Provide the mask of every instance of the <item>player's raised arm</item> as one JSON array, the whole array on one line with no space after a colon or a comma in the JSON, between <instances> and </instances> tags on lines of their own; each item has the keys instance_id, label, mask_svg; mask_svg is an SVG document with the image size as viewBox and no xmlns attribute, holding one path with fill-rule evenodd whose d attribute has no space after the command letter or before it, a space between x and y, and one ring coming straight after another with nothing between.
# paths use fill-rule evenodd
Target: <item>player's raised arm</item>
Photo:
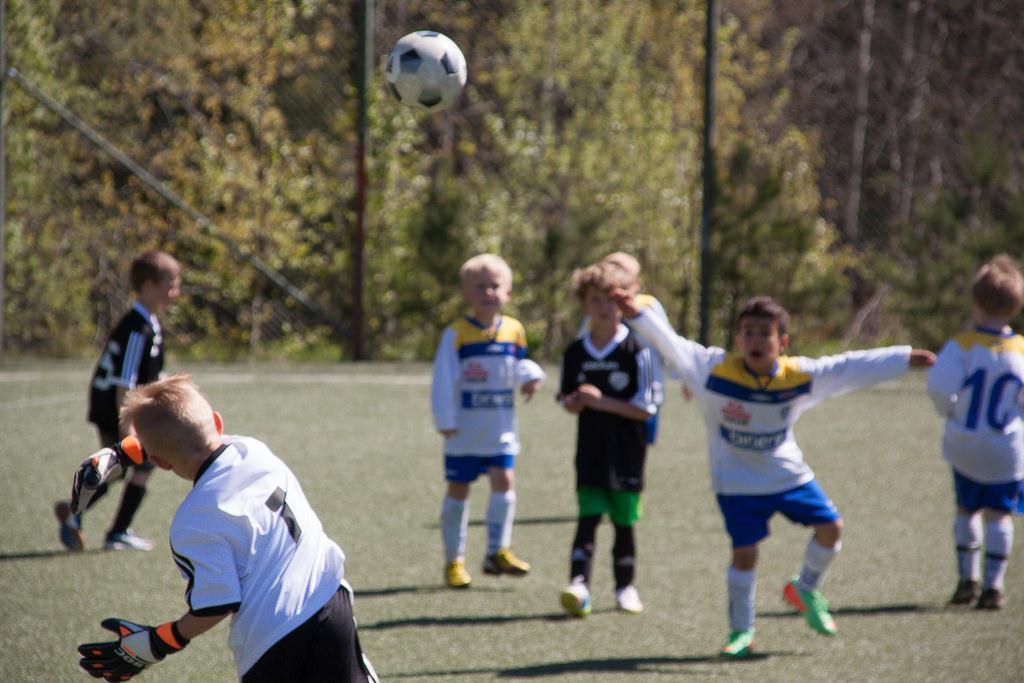
<instances>
[{"instance_id":1,"label":"player's raised arm","mask_svg":"<svg viewBox=\"0 0 1024 683\"><path fill-rule=\"evenodd\" d=\"M708 370L714 359L720 358L723 353L721 349L710 349L679 335L666 320L638 306L632 294L625 290L619 289L611 291L610 296L629 320L629 324L653 346L671 371L670 376L690 386L701 386L706 378Z\"/></svg>"}]
</instances>

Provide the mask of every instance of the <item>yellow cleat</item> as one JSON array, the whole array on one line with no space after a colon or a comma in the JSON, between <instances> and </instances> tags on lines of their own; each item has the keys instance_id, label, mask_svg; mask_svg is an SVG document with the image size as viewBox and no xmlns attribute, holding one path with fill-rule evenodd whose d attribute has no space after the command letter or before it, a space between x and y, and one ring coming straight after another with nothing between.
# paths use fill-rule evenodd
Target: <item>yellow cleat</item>
<instances>
[{"instance_id":1,"label":"yellow cleat","mask_svg":"<svg viewBox=\"0 0 1024 683\"><path fill-rule=\"evenodd\" d=\"M530 571L530 564L517 557L507 548L499 548L493 555L487 556L484 560L482 568L485 573L491 575L499 575L504 574L512 576L522 576L526 574Z\"/></svg>"},{"instance_id":2,"label":"yellow cleat","mask_svg":"<svg viewBox=\"0 0 1024 683\"><path fill-rule=\"evenodd\" d=\"M453 588L468 588L471 582L471 577L465 567L464 561L460 558L448 563L445 568L445 582L448 587Z\"/></svg>"}]
</instances>

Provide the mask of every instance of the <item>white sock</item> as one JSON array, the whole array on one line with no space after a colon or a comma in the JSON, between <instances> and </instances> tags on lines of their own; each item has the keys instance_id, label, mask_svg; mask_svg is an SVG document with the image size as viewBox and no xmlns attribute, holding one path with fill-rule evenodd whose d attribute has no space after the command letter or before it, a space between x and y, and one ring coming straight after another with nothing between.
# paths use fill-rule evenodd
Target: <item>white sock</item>
<instances>
[{"instance_id":1,"label":"white sock","mask_svg":"<svg viewBox=\"0 0 1024 683\"><path fill-rule=\"evenodd\" d=\"M982 520L979 514L965 514L957 512L954 523L954 535L957 553L959 575L961 580L980 580L980 552L982 537Z\"/></svg>"},{"instance_id":2,"label":"white sock","mask_svg":"<svg viewBox=\"0 0 1024 683\"><path fill-rule=\"evenodd\" d=\"M486 514L487 536L488 541L487 554L492 556L500 547L508 548L511 544L512 529L515 509L516 495L513 490L503 492L491 492L488 509Z\"/></svg>"},{"instance_id":3,"label":"white sock","mask_svg":"<svg viewBox=\"0 0 1024 683\"><path fill-rule=\"evenodd\" d=\"M730 566L727 572L729 621L731 630L747 631L754 628L756 585L756 570L743 571Z\"/></svg>"},{"instance_id":4,"label":"white sock","mask_svg":"<svg viewBox=\"0 0 1024 683\"><path fill-rule=\"evenodd\" d=\"M1009 556L1012 550L1014 529L1011 515L1003 515L996 519L987 522L985 532L985 554L984 587L1002 589Z\"/></svg>"},{"instance_id":5,"label":"white sock","mask_svg":"<svg viewBox=\"0 0 1024 683\"><path fill-rule=\"evenodd\" d=\"M841 542L837 542L833 548L827 548L819 544L812 536L806 548L804 562L799 575L796 586L798 590L808 591L819 590L826 572L830 565L841 549Z\"/></svg>"},{"instance_id":6,"label":"white sock","mask_svg":"<svg viewBox=\"0 0 1024 683\"><path fill-rule=\"evenodd\" d=\"M450 563L456 559L464 557L469 517L469 507L468 500L458 500L445 496L443 500L440 519L441 529L445 552L446 563Z\"/></svg>"}]
</instances>

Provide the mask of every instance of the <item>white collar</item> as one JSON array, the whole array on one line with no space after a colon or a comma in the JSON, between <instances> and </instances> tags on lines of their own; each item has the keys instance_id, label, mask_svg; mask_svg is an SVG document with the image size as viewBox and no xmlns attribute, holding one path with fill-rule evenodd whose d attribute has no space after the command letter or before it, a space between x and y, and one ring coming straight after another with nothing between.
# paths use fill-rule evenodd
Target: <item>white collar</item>
<instances>
[{"instance_id":1,"label":"white collar","mask_svg":"<svg viewBox=\"0 0 1024 683\"><path fill-rule=\"evenodd\" d=\"M629 334L629 330L624 324L620 323L617 328L616 332L611 341L606 344L603 348L597 349L593 344L591 331L589 330L583 335L583 345L588 354L597 359L603 359L613 351Z\"/></svg>"}]
</instances>

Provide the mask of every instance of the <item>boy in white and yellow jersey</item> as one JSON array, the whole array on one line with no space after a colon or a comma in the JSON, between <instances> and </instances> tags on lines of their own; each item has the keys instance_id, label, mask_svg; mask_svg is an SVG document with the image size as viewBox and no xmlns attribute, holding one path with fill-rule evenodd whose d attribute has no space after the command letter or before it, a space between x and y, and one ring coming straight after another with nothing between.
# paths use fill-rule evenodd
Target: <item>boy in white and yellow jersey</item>
<instances>
[{"instance_id":1,"label":"boy in white and yellow jersey","mask_svg":"<svg viewBox=\"0 0 1024 683\"><path fill-rule=\"evenodd\" d=\"M632 327L653 344L672 371L691 387L707 425L712 486L732 542L732 561L727 574L730 635L720 654L733 659L747 656L753 651L755 576L759 542L769 535L768 520L778 511L793 522L814 528L799 575L784 586L784 597L804 615L811 628L825 635L835 635L836 628L820 590L824 574L840 549L842 519L833 503L818 484L793 436L793 425L801 414L826 398L866 387L899 376L910 366L931 366L936 357L929 351L902 346L850 352L816 359L781 355L788 343L788 312L770 297L756 297L746 302L739 312L736 339L737 354L703 346L678 335L661 319L640 308L627 291L613 293Z\"/></svg>"},{"instance_id":2,"label":"boy in white and yellow jersey","mask_svg":"<svg viewBox=\"0 0 1024 683\"><path fill-rule=\"evenodd\" d=\"M1004 577L1013 542L1013 510L1024 512L1024 392L1024 338L1008 326L1024 305L1024 278L1013 260L1003 254L986 263L976 274L972 287L974 329L956 335L944 345L928 375L928 391L937 408L946 419L942 445L943 456L952 466L957 508L954 530L960 580L950 602L955 605L976 602L978 609L1001 609L1004 605ZM985 556L983 577L979 561L983 535Z\"/></svg>"},{"instance_id":3,"label":"boy in white and yellow jersey","mask_svg":"<svg viewBox=\"0 0 1024 683\"><path fill-rule=\"evenodd\" d=\"M530 565L513 555L510 549L515 506L514 463L520 448L514 405L514 390L518 384L527 400L537 391L545 376L543 369L526 357L527 343L522 323L501 313L511 294L512 274L507 262L493 254L480 254L470 259L460 268L461 292L471 315L456 321L444 329L434 360L431 401L435 427L444 438L445 475L448 487L442 505L440 524L445 551L445 583L452 588L465 588L472 582L464 561L469 512L469 486L480 474L488 473L492 491L486 515L488 545L482 569L487 574L521 576L529 572Z\"/></svg>"}]
</instances>

